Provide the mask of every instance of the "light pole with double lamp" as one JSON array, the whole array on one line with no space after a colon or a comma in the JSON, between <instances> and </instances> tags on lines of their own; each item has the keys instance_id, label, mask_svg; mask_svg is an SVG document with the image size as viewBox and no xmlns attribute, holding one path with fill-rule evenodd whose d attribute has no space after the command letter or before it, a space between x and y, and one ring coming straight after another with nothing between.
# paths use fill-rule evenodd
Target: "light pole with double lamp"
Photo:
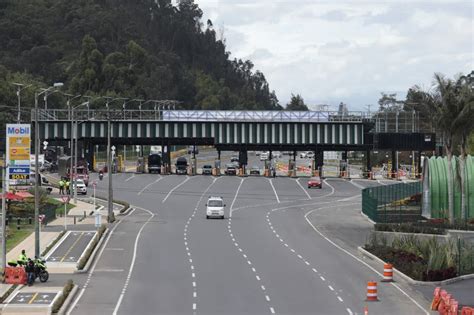
<instances>
[{"instance_id":1,"label":"light pole with double lamp","mask_svg":"<svg viewBox=\"0 0 474 315\"><path fill-rule=\"evenodd\" d=\"M35 208L34 212L35 236L35 256L40 257L40 245L39 206L39 165L38 161L39 157L40 142L39 135L39 130L38 117L39 113L38 108L38 97L43 94L54 89L62 87L63 83L58 82L53 84L54 85L40 92L35 92L35 106L34 110L35 128L35 139L34 143L35 157L35 175L34 186Z\"/></svg>"},{"instance_id":2,"label":"light pole with double lamp","mask_svg":"<svg viewBox=\"0 0 474 315\"><path fill-rule=\"evenodd\" d=\"M14 81L13 85L17 86L17 93L16 91L18 102L18 108L17 119L17 123L20 124L21 120L21 91L33 85L31 84L25 86L24 84L20 83L15 83Z\"/></svg>"}]
</instances>

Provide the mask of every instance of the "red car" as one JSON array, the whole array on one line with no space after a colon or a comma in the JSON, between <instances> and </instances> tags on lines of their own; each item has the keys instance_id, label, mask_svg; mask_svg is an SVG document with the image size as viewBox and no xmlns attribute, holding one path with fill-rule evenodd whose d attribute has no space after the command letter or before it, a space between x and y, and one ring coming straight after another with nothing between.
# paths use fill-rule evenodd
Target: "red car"
<instances>
[{"instance_id":1,"label":"red car","mask_svg":"<svg viewBox=\"0 0 474 315\"><path fill-rule=\"evenodd\" d=\"M320 189L322 188L322 182L320 177L311 177L308 181L308 189L314 187L316 187Z\"/></svg>"}]
</instances>

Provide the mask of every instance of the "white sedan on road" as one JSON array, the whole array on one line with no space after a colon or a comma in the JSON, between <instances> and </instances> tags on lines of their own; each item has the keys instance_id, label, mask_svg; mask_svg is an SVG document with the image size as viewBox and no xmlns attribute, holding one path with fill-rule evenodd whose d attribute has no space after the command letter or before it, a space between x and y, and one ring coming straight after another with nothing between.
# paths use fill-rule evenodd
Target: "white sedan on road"
<instances>
[{"instance_id":1,"label":"white sedan on road","mask_svg":"<svg viewBox=\"0 0 474 315\"><path fill-rule=\"evenodd\" d=\"M71 186L74 191L74 186L77 188L77 193L83 194L86 195L87 193L87 188L84 181L81 179L79 179L75 180L75 185Z\"/></svg>"}]
</instances>

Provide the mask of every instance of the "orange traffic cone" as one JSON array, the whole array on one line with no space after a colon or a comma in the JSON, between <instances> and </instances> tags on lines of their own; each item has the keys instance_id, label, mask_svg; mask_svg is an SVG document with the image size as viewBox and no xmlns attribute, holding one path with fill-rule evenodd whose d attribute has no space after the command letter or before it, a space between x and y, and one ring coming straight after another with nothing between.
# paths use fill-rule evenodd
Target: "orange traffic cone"
<instances>
[{"instance_id":1,"label":"orange traffic cone","mask_svg":"<svg viewBox=\"0 0 474 315\"><path fill-rule=\"evenodd\" d=\"M377 292L377 282L369 281L367 285L367 296L366 301L378 301Z\"/></svg>"}]
</instances>

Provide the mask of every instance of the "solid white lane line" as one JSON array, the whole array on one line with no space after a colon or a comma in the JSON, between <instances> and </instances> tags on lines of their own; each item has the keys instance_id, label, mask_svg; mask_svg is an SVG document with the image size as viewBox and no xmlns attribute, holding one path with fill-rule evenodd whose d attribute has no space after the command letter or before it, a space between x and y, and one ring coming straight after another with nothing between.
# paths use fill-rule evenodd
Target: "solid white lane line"
<instances>
[{"instance_id":1,"label":"solid white lane line","mask_svg":"<svg viewBox=\"0 0 474 315\"><path fill-rule=\"evenodd\" d=\"M230 217L231 219L233 211L233 207L237 198L238 195L241 187L245 179L243 178L240 183L237 189L236 193L230 207L229 219Z\"/></svg>"},{"instance_id":2,"label":"solid white lane line","mask_svg":"<svg viewBox=\"0 0 474 315\"><path fill-rule=\"evenodd\" d=\"M299 180L300 179L299 177L296 181L296 182L299 186L304 192L310 200L312 199L311 194L310 196L306 189L302 186Z\"/></svg>"},{"instance_id":3,"label":"solid white lane line","mask_svg":"<svg viewBox=\"0 0 474 315\"><path fill-rule=\"evenodd\" d=\"M115 230L124 220L119 220L117 224L113 227L111 231L108 235L106 240L105 241L92 266L91 271L88 276L86 281L78 296L74 301L67 312L67 315L70 315L72 310L74 310L75 307L85 292L86 289L95 271L96 266L102 255L104 250L105 250L108 243ZM125 218L129 216L135 212L137 208L136 207L126 215Z\"/></svg>"},{"instance_id":4,"label":"solid white lane line","mask_svg":"<svg viewBox=\"0 0 474 315\"><path fill-rule=\"evenodd\" d=\"M309 215L317 210L323 209L328 207L324 207L324 208L315 209L310 211L305 214L305 218L309 225L320 235L331 244L340 250L353 258L368 268L381 277L383 277L382 273L381 273L377 270L365 262L348 251L332 241L316 228L314 225L308 218ZM425 310L422 306L407 293L395 283L391 282L390 284L396 288L403 294L408 298L420 309L427 315L431 314ZM354 205L360 204L358 203L354 203Z\"/></svg>"},{"instance_id":5,"label":"solid white lane line","mask_svg":"<svg viewBox=\"0 0 474 315\"><path fill-rule=\"evenodd\" d=\"M125 182L127 182L135 177L135 174L132 174L132 176L126 179Z\"/></svg>"},{"instance_id":6,"label":"solid white lane line","mask_svg":"<svg viewBox=\"0 0 474 315\"><path fill-rule=\"evenodd\" d=\"M127 288L133 271L136 259L138 246L138 242L142 232L146 225L152 220L155 215L155 214L150 211L146 209L138 208L139 209L147 212L151 215L150 216L147 221L143 224L138 233L136 237L134 247L132 261L130 265L129 273L128 273L122 292L116 305L113 314L115 315L120 307L122 301L126 290Z\"/></svg>"},{"instance_id":7,"label":"solid white lane line","mask_svg":"<svg viewBox=\"0 0 474 315\"><path fill-rule=\"evenodd\" d=\"M269 182L272 188L276 198L277 202L280 203L280 200L277 193L272 181L272 179L268 179Z\"/></svg>"},{"instance_id":8,"label":"solid white lane line","mask_svg":"<svg viewBox=\"0 0 474 315\"><path fill-rule=\"evenodd\" d=\"M187 182L190 178L191 177L186 176L186 179L182 182L177 185L170 190L166 196L162 201L162 203L165 203L166 201L173 192L178 188Z\"/></svg>"},{"instance_id":9,"label":"solid white lane line","mask_svg":"<svg viewBox=\"0 0 474 315\"><path fill-rule=\"evenodd\" d=\"M157 183L165 177L161 177L161 175L159 178L145 186L142 190L141 190L136 194L140 195L149 187L154 184Z\"/></svg>"}]
</instances>

